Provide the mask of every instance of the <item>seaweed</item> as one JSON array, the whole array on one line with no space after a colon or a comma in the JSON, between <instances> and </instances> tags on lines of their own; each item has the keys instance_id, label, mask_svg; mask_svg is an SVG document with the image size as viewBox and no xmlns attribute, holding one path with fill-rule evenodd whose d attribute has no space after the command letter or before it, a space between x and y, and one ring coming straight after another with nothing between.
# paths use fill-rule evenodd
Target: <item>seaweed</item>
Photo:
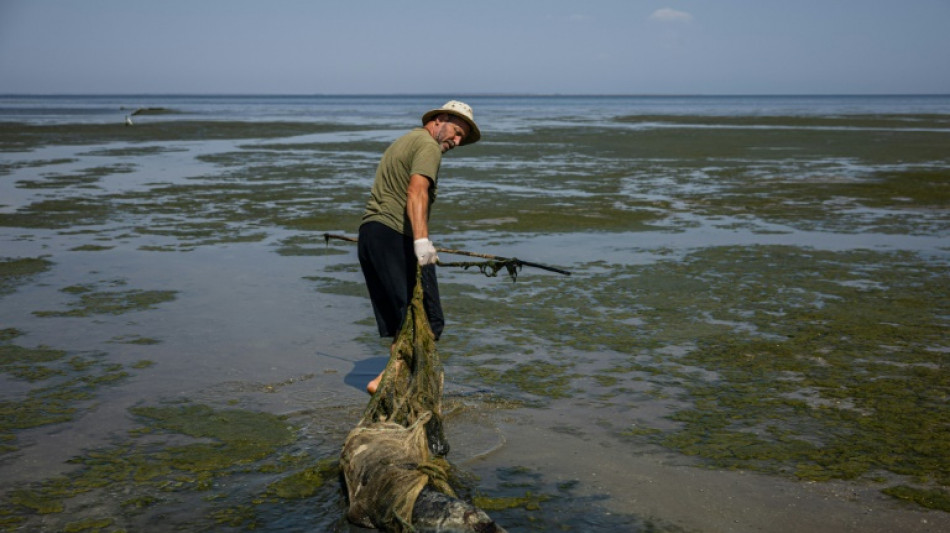
<instances>
[{"instance_id":1,"label":"seaweed","mask_svg":"<svg viewBox=\"0 0 950 533\"><path fill-rule=\"evenodd\" d=\"M79 295L79 301L70 305L72 309L65 311L33 311L34 315L40 317L84 317L96 314L107 314L118 315L130 312L152 309L159 304L174 300L178 291L170 290L149 290L135 289L123 291L95 291L89 286L73 286L62 289L66 293Z\"/></svg>"},{"instance_id":2,"label":"seaweed","mask_svg":"<svg viewBox=\"0 0 950 533\"><path fill-rule=\"evenodd\" d=\"M99 388L114 384L127 378L129 374L119 365L104 363L102 353L74 354L70 357L70 352L42 346L30 348L12 344L0 344L0 371L16 379L41 385L31 389L21 398L0 400L0 454L17 451L17 433L21 430L63 423L73 420L95 396Z\"/></svg>"},{"instance_id":3,"label":"seaweed","mask_svg":"<svg viewBox=\"0 0 950 533\"><path fill-rule=\"evenodd\" d=\"M267 472L272 479L253 499L255 504L228 504L210 509L205 516L191 517L191 526L212 527L224 525L253 527L263 509L295 500L312 500L319 491L338 499L338 461L334 458L315 458L308 454L280 454L298 440L295 427L282 417L262 412L236 409L217 409L201 404L184 403L134 407L129 411L142 424L130 433L130 437L107 448L87 451L69 461L77 467L63 476L18 486L8 493L6 502L0 502L0 515L8 517L11 525L26 523L35 515L57 515L45 522L61 524L63 528L102 523L131 526L142 512L167 504L170 499L191 493L205 494L208 501L221 500L232 478ZM103 504L91 510L73 503L79 495L96 492ZM108 487L117 485L125 487L121 493L113 494ZM74 506L82 520L69 512Z\"/></svg>"},{"instance_id":4,"label":"seaweed","mask_svg":"<svg viewBox=\"0 0 950 533\"><path fill-rule=\"evenodd\" d=\"M11 293L19 286L27 282L36 275L46 272L53 266L54 263L44 258L22 258L18 259L6 259L0 260L0 296Z\"/></svg>"}]
</instances>

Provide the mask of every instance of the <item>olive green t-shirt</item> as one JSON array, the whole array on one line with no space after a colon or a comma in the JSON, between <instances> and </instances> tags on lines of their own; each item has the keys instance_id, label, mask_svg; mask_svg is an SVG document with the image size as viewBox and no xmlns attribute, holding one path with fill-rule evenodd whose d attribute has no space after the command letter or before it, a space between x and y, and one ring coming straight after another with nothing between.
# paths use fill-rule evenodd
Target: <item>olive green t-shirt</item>
<instances>
[{"instance_id":1,"label":"olive green t-shirt","mask_svg":"<svg viewBox=\"0 0 950 533\"><path fill-rule=\"evenodd\" d=\"M436 197L437 177L440 166L442 153L439 143L422 127L414 129L393 142L384 153L377 168L371 195L362 218L362 223L377 221L388 227L411 237L412 233L411 225L406 213L408 190L411 175L418 174L428 177L432 183L429 192L429 206L433 203Z\"/></svg>"}]
</instances>

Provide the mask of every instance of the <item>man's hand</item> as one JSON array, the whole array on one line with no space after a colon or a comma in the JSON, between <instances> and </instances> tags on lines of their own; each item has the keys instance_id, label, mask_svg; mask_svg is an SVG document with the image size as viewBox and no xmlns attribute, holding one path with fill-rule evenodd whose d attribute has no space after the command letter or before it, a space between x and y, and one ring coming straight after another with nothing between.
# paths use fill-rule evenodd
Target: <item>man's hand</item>
<instances>
[{"instance_id":1,"label":"man's hand","mask_svg":"<svg viewBox=\"0 0 950 533\"><path fill-rule=\"evenodd\" d=\"M437 252L432 242L427 238L422 238L414 241L414 249L419 265L424 266L437 263L438 259Z\"/></svg>"}]
</instances>

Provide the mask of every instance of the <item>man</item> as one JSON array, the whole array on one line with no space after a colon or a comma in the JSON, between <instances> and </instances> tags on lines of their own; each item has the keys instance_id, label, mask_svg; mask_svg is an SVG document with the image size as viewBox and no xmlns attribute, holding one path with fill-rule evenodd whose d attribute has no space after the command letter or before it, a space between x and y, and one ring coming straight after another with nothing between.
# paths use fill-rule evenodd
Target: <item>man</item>
<instances>
[{"instance_id":1,"label":"man","mask_svg":"<svg viewBox=\"0 0 950 533\"><path fill-rule=\"evenodd\" d=\"M422 127L414 129L393 142L384 153L377 169L375 179L359 231L358 253L381 337L396 337L408 310L416 280L416 264L421 265L425 310L436 341L440 337L444 324L435 270L438 258L428 231L430 208L435 199L442 154L456 147L476 143L480 138L480 132L474 120L471 107L454 99L422 116ZM382 377L382 373L367 385L367 392L374 394Z\"/></svg>"}]
</instances>

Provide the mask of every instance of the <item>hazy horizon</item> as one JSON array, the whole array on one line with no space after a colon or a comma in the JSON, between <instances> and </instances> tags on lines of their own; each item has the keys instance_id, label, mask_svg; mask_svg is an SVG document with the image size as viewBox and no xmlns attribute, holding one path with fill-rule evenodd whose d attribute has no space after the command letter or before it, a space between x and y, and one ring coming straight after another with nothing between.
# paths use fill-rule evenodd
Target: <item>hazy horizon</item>
<instances>
[{"instance_id":1,"label":"hazy horizon","mask_svg":"<svg viewBox=\"0 0 950 533\"><path fill-rule=\"evenodd\" d=\"M950 97L950 92L942 93L765 93L519 93L489 92L483 93L473 92L469 93L449 92L363 93L358 92L346 93L263 93L221 92L162 93L108 92L98 93L90 92L62 93L48 92L34 93L0 93L0 97L33 97L37 96L66 97L150 96L163 97L337 97L444 97L451 95L461 97L606 97L707 97L711 98L722 97L894 97Z\"/></svg>"}]
</instances>

